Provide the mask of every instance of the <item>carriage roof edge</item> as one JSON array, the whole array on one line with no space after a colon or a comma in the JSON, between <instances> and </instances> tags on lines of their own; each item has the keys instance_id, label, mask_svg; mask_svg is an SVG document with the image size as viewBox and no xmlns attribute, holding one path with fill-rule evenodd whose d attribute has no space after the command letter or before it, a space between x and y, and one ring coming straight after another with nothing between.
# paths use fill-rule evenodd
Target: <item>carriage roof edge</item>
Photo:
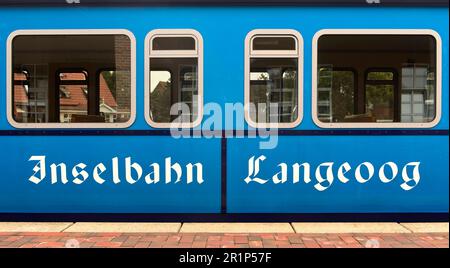
<instances>
[{"instance_id":1,"label":"carriage roof edge","mask_svg":"<svg viewBox=\"0 0 450 268\"><path fill-rule=\"evenodd\" d=\"M369 7L378 6L417 7L449 7L449 0L279 0L281 1L273 0L0 0L0 6L67 6L71 5L86 6L365 6Z\"/></svg>"}]
</instances>

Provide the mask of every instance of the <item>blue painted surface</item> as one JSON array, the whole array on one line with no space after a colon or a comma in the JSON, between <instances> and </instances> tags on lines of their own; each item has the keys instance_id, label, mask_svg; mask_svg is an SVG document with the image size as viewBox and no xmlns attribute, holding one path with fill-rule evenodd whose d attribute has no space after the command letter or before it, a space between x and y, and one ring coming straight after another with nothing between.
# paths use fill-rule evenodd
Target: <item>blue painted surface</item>
<instances>
[{"instance_id":1,"label":"blue painted surface","mask_svg":"<svg viewBox=\"0 0 450 268\"><path fill-rule=\"evenodd\" d=\"M432 29L438 32L442 38L443 99L448 100L448 56L449 46L448 9L444 8L307 8L297 7L278 8L274 7L260 8L231 7L225 8L140 7L136 8L100 8L18 8L0 9L0 62L6 62L6 38L14 30L27 29L128 29L136 36L136 53L137 119L131 129L150 129L144 118L144 40L147 33L153 29L166 28L192 28L200 32L204 41L204 102L227 103L243 103L244 93L244 41L247 34L250 30L268 28L297 30L304 38L304 119L297 129L317 129L311 118L311 77L312 37L318 30L332 28L369 28ZM442 103L443 116L436 129L449 129L448 112L448 101ZM12 129L6 119L6 109L0 109L0 129ZM5 75L0 75L0 87L6 84ZM6 94L0 94L0 104L4 105ZM5 65L0 65L0 73L5 74Z\"/></svg>"},{"instance_id":2,"label":"blue painted surface","mask_svg":"<svg viewBox=\"0 0 450 268\"><path fill-rule=\"evenodd\" d=\"M0 139L2 176L0 176L0 212L32 212L46 213L55 212L74 213L79 212L154 213L197 213L202 212L215 213L220 211L220 168L220 140L175 140L169 137L134 137L118 137L4 137ZM175 183L175 172L172 172L172 183L166 184L164 178L164 159L171 156L172 163L177 162L183 167L187 164L200 162L204 165L203 172L204 181L202 184L194 183L187 184L185 173L179 183ZM124 159L129 156L135 162L139 163L144 171L140 180L133 184L125 182ZM34 174L33 169L37 162L28 160L33 155L46 155L46 178L37 185L28 180ZM50 178L50 164L66 163L68 183L62 184L59 176L58 183L52 184ZM81 162L87 165L85 169L90 175L88 179L79 185L73 183L72 167ZM155 162L159 163L161 168L161 181L155 184L147 184L144 179L145 175L153 170L148 166ZM101 175L105 182L100 185L93 180L93 167L101 162L108 169ZM121 182L116 185L112 179L111 159L116 156L120 159L119 174ZM136 172L132 171L133 177L137 178Z\"/></svg>"},{"instance_id":3,"label":"blue painted surface","mask_svg":"<svg viewBox=\"0 0 450 268\"><path fill-rule=\"evenodd\" d=\"M449 141L448 136L434 137L381 136L375 137L349 136L339 137L329 136L325 137L304 136L300 137L282 137L274 150L259 150L257 139L247 140L232 139L228 140L229 155L228 160L228 209L230 213L256 212L261 213L295 213L378 212L448 212L449 200L449 165ZM288 165L288 182L275 184L271 181L264 184L252 182L247 184L243 181L248 175L247 163L250 157L265 155L267 159L261 163L259 177L263 179L271 179L280 169L276 166L282 162ZM323 162L334 162L333 171L334 180L329 188L319 192L314 186L317 182L315 178L316 167ZM419 166L420 176L419 182L412 190L406 191L399 186L403 183L401 174L403 167L407 162L421 162ZM379 167L390 160L398 165L398 174L393 181L388 183L381 182L378 175ZM311 166L311 182L304 183L302 169L300 173L300 182L293 184L291 164L308 162ZM358 165L367 161L375 167L375 175L365 183L359 183L355 178L355 170ZM343 183L337 179L337 168L346 161L352 168L346 175L350 182ZM361 168L362 177L367 176L366 169ZM386 168L386 176L391 176L390 168ZM325 178L326 170L322 167L321 175ZM413 174L409 168L408 175Z\"/></svg>"},{"instance_id":4,"label":"blue painted surface","mask_svg":"<svg viewBox=\"0 0 450 268\"><path fill-rule=\"evenodd\" d=\"M116 137L25 137L1 136L0 141L1 174L0 179L0 212L201 212L220 213L220 139L202 139L176 140L169 137L136 136ZM256 139L228 139L228 212L448 212L449 152L449 136L422 137L401 136L395 137L385 136L369 137L304 136L300 137L279 137L279 147L273 150L259 151ZM282 8L251 8L241 7L219 8L144 7L126 8L0 8L0 63L6 63L6 41L9 34L17 29L127 29L136 36L136 82L137 110L136 122L129 128L135 130L153 129L144 121L144 38L150 30L162 28L191 28L201 32L204 42L204 103L242 103L244 96L244 40L247 33L254 29L269 28L296 29L304 38L304 86L303 121L296 129L310 130L319 129L312 121L311 113L312 37L318 30L330 28L434 29L442 38L442 119L434 129L449 130L448 109L449 20L447 8L311 8L292 7ZM268 157L264 164L271 167L280 162L308 161L312 164L327 161L358 163L364 159L378 165L390 160L399 164L409 161L421 161L421 179L418 186L410 191L401 190L397 181L387 184L374 180L364 184L352 182L341 184L337 182L323 193L312 189L312 184L258 185L245 185L243 180L246 175L248 156L262 154ZM116 155L129 156L141 163L162 162L167 155L180 163L203 162L205 183L201 185L171 184L146 185L143 180L133 185L124 183L117 185L109 183L98 185L90 179L81 185L51 185L47 180L36 186L28 181L34 165L27 159L34 154L44 154L56 162L77 163L81 161L91 166L101 161L108 161ZM0 130L13 130L6 118L6 64L0 65Z\"/></svg>"}]
</instances>

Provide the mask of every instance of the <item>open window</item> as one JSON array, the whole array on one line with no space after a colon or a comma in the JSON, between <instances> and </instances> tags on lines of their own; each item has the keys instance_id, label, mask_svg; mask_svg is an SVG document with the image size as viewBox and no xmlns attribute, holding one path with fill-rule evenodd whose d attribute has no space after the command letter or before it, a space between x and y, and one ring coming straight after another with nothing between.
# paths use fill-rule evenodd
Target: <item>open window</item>
<instances>
[{"instance_id":1,"label":"open window","mask_svg":"<svg viewBox=\"0 0 450 268\"><path fill-rule=\"evenodd\" d=\"M12 90L8 90L8 120L14 126L20 128L117 128L128 127L134 120L135 93L134 80L134 38L131 33L121 30L91 30L87 31L77 30L29 30L12 32L8 40L8 82Z\"/></svg>"},{"instance_id":2,"label":"open window","mask_svg":"<svg viewBox=\"0 0 450 268\"><path fill-rule=\"evenodd\" d=\"M146 117L147 122L152 126L158 128L183 127L189 128L197 126L201 123L203 110L203 48L201 35L197 32L193 30L154 30L147 35L146 42L146 87L145 91Z\"/></svg>"},{"instance_id":3,"label":"open window","mask_svg":"<svg viewBox=\"0 0 450 268\"><path fill-rule=\"evenodd\" d=\"M439 122L441 113L441 41L439 36L436 32L429 30L322 30L315 35L313 43L313 119L319 127L352 128L398 128L433 127ZM348 73L341 73L342 68L352 69L355 78L351 79Z\"/></svg>"},{"instance_id":4,"label":"open window","mask_svg":"<svg viewBox=\"0 0 450 268\"><path fill-rule=\"evenodd\" d=\"M292 128L297 126L300 122L302 118L302 78L303 44L302 38L298 32L291 30L254 30L248 34L246 39L245 80L245 117L249 125L256 128L272 127L287 128Z\"/></svg>"}]
</instances>

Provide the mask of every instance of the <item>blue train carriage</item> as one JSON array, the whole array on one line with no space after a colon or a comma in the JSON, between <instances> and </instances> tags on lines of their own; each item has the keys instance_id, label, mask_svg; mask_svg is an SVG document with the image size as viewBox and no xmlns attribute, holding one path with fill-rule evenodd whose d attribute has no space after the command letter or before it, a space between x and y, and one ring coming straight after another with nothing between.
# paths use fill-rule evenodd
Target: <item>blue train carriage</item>
<instances>
[{"instance_id":1,"label":"blue train carriage","mask_svg":"<svg viewBox=\"0 0 450 268\"><path fill-rule=\"evenodd\" d=\"M0 84L4 89L0 97L0 154L2 175L0 179L0 214L9 219L30 215L98 215L122 214L145 215L148 221L166 215L199 216L197 220L210 215L227 219L227 215L255 217L266 214L259 220L272 220L273 216L338 215L446 215L448 221L449 187L448 47L449 43L448 1L288 0L279 5L275 1L253 0L164 1L160 0L122 1L7 0L0 2L0 72Z\"/></svg>"}]
</instances>

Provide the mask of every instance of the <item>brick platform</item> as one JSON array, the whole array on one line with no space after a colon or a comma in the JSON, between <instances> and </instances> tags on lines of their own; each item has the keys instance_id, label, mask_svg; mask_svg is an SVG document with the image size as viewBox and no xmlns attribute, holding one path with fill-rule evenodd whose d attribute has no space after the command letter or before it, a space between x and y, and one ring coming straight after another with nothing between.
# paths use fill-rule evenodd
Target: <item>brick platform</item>
<instances>
[{"instance_id":1,"label":"brick platform","mask_svg":"<svg viewBox=\"0 0 450 268\"><path fill-rule=\"evenodd\" d=\"M0 233L0 248L78 248L93 248L97 247L106 248L215 248L308 248L412 248L449 248L449 233L401 233L391 234L387 233L371 234L311 234L289 233L246 234L180 233L88 233L54 232L41 232L35 233L29 232L21 233Z\"/></svg>"}]
</instances>

